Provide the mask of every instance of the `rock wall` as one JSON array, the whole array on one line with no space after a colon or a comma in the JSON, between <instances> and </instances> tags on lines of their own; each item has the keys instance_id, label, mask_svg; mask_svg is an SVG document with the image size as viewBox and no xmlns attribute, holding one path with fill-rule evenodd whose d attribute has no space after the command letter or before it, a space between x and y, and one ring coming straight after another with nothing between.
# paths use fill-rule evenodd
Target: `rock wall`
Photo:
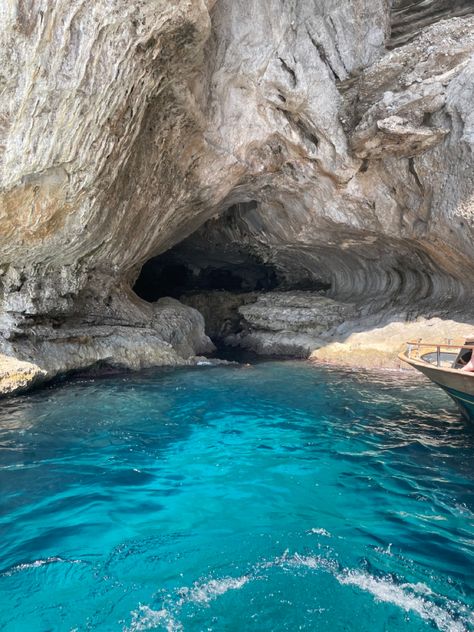
<instances>
[{"instance_id":1,"label":"rock wall","mask_svg":"<svg viewBox=\"0 0 474 632\"><path fill-rule=\"evenodd\" d=\"M386 295L406 304L426 298L437 304L466 303L472 299L473 168L470 100L472 93L473 20L456 18L435 24L412 42L387 54L376 48L378 56L367 68L356 67L356 51L351 51L352 65L345 71L342 64L337 65L334 45L324 55L312 46L308 32L308 19L297 23L282 40L289 50L294 78L277 59L261 65L254 77L235 51L231 52L235 68L244 69L247 84L253 76L249 119L242 121L242 103L234 97L220 120L234 123L227 135L239 133L233 145L250 147L246 135L267 136L258 153L252 149L251 158L261 160L261 176L243 181L226 201L236 209L228 221L218 216L192 237L194 244L205 243L209 250L223 243L236 243L278 268L291 286L303 275L330 283L335 297L351 299ZM384 30L376 24L363 41L383 36ZM240 81L237 69L231 86ZM250 17L256 29L263 28Z\"/></svg>"},{"instance_id":2,"label":"rock wall","mask_svg":"<svg viewBox=\"0 0 474 632\"><path fill-rule=\"evenodd\" d=\"M326 284L333 300L371 305L371 314L402 305L405 316L472 310L474 178L473 160L474 22L469 2L449 6L442 0L419 3L383 0L159 0L130 3L123 0L13 0L0 6L0 351L44 366L49 374L76 366L102 360L133 366L158 362L148 348L163 349L162 361L182 362L209 347L209 341L187 326L189 311L154 309L130 291L143 263L188 238L208 253L218 242L274 267L289 290L303 283ZM169 334L171 328L186 332L186 343ZM404 19L421 5L415 21Z\"/></svg>"}]
</instances>

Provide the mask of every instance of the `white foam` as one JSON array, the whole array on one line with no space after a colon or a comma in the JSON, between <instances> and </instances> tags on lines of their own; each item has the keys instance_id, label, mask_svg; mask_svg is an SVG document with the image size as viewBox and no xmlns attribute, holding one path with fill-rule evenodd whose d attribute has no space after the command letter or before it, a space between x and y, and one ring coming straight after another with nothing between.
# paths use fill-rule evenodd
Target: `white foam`
<instances>
[{"instance_id":1,"label":"white foam","mask_svg":"<svg viewBox=\"0 0 474 632\"><path fill-rule=\"evenodd\" d=\"M302 555L295 553L294 555L281 558L278 560L279 565L293 567L304 567L312 569L320 569L334 573L337 571L337 563L334 561L322 556Z\"/></svg>"},{"instance_id":2,"label":"white foam","mask_svg":"<svg viewBox=\"0 0 474 632\"><path fill-rule=\"evenodd\" d=\"M323 528L312 528L310 531L310 533L327 537L329 538L332 537L330 532L329 532Z\"/></svg>"},{"instance_id":3,"label":"white foam","mask_svg":"<svg viewBox=\"0 0 474 632\"><path fill-rule=\"evenodd\" d=\"M158 626L163 626L169 632L182 632L183 628L182 624L174 618L170 612L166 609L154 610L145 605L140 604L137 611L132 611L132 621L130 627L124 628L124 632L138 632L155 628Z\"/></svg>"},{"instance_id":4,"label":"white foam","mask_svg":"<svg viewBox=\"0 0 474 632\"><path fill-rule=\"evenodd\" d=\"M416 584L405 583L400 585L401 589L405 589L407 588L417 593L420 593L429 596L429 595L433 595L433 591L425 584L421 582L417 582Z\"/></svg>"},{"instance_id":5,"label":"white foam","mask_svg":"<svg viewBox=\"0 0 474 632\"><path fill-rule=\"evenodd\" d=\"M132 612L132 622L130 628L126 628L123 632L137 632L161 626L169 632L182 632L183 628L177 617L185 604L194 603L205 607L212 601L231 590L238 590L253 580L266 578L268 569L278 567L287 571L300 568L328 572L342 585L353 586L371 594L377 602L391 603L406 612L413 612L425 621L435 625L442 632L467 632L474 623L474 614L461 604L449 601L436 594L424 583L409 583L397 584L389 577L379 578L358 570L341 570L337 562L322 556L291 554L286 550L282 555L271 560L258 562L248 574L237 577L226 577L195 583L190 587L183 587L178 590L179 599L170 595L161 610L153 610L147 606L140 605L137 611Z\"/></svg>"},{"instance_id":6,"label":"white foam","mask_svg":"<svg viewBox=\"0 0 474 632\"><path fill-rule=\"evenodd\" d=\"M398 585L388 578L376 578L368 574L357 571L350 571L335 577L343 585L352 585L372 594L377 601L394 604L407 612L413 611L426 621L433 623L443 632L467 632L467 628L462 621L454 619L450 612L415 593L419 591L430 595L430 590L427 586L418 584L408 584Z\"/></svg>"},{"instance_id":7,"label":"white foam","mask_svg":"<svg viewBox=\"0 0 474 632\"><path fill-rule=\"evenodd\" d=\"M76 564L81 563L81 560L68 560L58 557L48 557L50 558L36 560L32 562L24 563L13 566L8 570L1 574L8 577L13 574L21 571L35 568L55 563L63 563Z\"/></svg>"},{"instance_id":8,"label":"white foam","mask_svg":"<svg viewBox=\"0 0 474 632\"><path fill-rule=\"evenodd\" d=\"M391 550L392 544L393 543L389 543L387 547L388 548L377 547L376 546L375 551L384 555L393 556L393 554Z\"/></svg>"},{"instance_id":9,"label":"white foam","mask_svg":"<svg viewBox=\"0 0 474 632\"><path fill-rule=\"evenodd\" d=\"M417 614L424 620L435 624L441 632L467 632L474 621L474 613L467 613L467 617L454 618L452 611L460 612L466 610L461 604L453 603L444 608L425 598L431 596L436 597L431 589L425 584L420 582L415 584L406 583L398 585L388 578L378 578L363 572L352 570L339 572L336 562L325 557L295 554L290 556L286 550L283 556L265 564L264 569L272 566L293 567L304 567L310 569L328 571L343 585L353 585L372 594L377 601L390 603L399 607L406 612L413 612Z\"/></svg>"},{"instance_id":10,"label":"white foam","mask_svg":"<svg viewBox=\"0 0 474 632\"><path fill-rule=\"evenodd\" d=\"M302 556L297 553L286 561L290 565L303 566L314 569L321 568L322 564L321 562L321 558L313 556Z\"/></svg>"},{"instance_id":11,"label":"white foam","mask_svg":"<svg viewBox=\"0 0 474 632\"><path fill-rule=\"evenodd\" d=\"M241 588L251 580L250 576L245 575L236 578L226 577L219 579L213 579L201 584L195 583L192 588L185 587L180 589L181 598L179 605L185 602L204 603L208 603L213 600L231 590L237 590Z\"/></svg>"},{"instance_id":12,"label":"white foam","mask_svg":"<svg viewBox=\"0 0 474 632\"><path fill-rule=\"evenodd\" d=\"M124 628L124 632L137 632L152 629L159 626L165 628L169 632L182 632L183 626L173 613L179 614L182 607L187 603L193 603L205 605L224 594L230 590L237 590L243 587L252 577L245 575L237 578L230 577L226 577L219 579L214 579L201 583L196 582L191 588L187 587L180 588L178 592L182 596L179 600L173 603L171 596L166 604L168 608L165 607L159 610L154 610L148 606L140 604L137 610L132 612L132 621L129 628Z\"/></svg>"}]
</instances>

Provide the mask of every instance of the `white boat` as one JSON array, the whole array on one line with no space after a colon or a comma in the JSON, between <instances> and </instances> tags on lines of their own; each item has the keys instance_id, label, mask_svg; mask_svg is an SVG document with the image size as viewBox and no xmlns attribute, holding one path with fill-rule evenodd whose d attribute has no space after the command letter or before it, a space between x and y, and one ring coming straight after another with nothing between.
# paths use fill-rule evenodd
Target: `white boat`
<instances>
[{"instance_id":1,"label":"white boat","mask_svg":"<svg viewBox=\"0 0 474 632\"><path fill-rule=\"evenodd\" d=\"M474 372L460 370L470 362L474 347L474 338L470 338L460 344L442 343L424 343L420 341L407 341L407 347L404 353L399 354L399 358L422 373L442 389L454 400L464 417L470 421L474 421Z\"/></svg>"}]
</instances>

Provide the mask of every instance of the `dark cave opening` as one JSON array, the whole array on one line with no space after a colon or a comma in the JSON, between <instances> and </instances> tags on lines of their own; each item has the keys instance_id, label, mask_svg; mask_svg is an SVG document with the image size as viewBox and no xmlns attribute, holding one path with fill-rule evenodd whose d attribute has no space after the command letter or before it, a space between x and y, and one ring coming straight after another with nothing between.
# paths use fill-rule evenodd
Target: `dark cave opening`
<instances>
[{"instance_id":1,"label":"dark cave opening","mask_svg":"<svg viewBox=\"0 0 474 632\"><path fill-rule=\"evenodd\" d=\"M175 298L179 298L185 294L220 290L238 293L257 291L267 291L277 288L281 282L279 275L273 266L264 264L254 258L241 256L239 261L227 261L213 257L209 257L209 261L201 257L185 259L182 247L178 246L162 255L151 259L145 263L135 284L133 290L141 298L149 302L154 302L160 298L167 296Z\"/></svg>"},{"instance_id":2,"label":"dark cave opening","mask_svg":"<svg viewBox=\"0 0 474 632\"><path fill-rule=\"evenodd\" d=\"M258 204L255 200L230 206L222 215L208 221L195 232L166 252L150 259L144 264L133 289L139 297L149 302L154 302L166 296L178 299L186 295L216 291L225 291L236 294L269 291L280 287L284 281L282 273L270 262L263 259L264 255L249 244L249 227L259 223L260 213Z\"/></svg>"},{"instance_id":3,"label":"dark cave opening","mask_svg":"<svg viewBox=\"0 0 474 632\"><path fill-rule=\"evenodd\" d=\"M180 298L194 294L224 291L235 294L259 292L299 290L313 292L327 291L332 286L326 280L314 277L304 265L299 265L295 275L295 261L284 259L276 265L270 248L264 246L258 235L263 227L260 205L254 200L231 205L223 214L210 220L188 237L164 253L149 259L143 266L133 288L134 292L145 301L154 302L164 297Z\"/></svg>"},{"instance_id":4,"label":"dark cave opening","mask_svg":"<svg viewBox=\"0 0 474 632\"><path fill-rule=\"evenodd\" d=\"M165 297L177 299L184 305L195 309L202 315L206 334L217 347L219 355L226 349L231 349L231 358L235 359L235 348L247 348L249 337L254 329L258 330L259 316L254 323L251 314L253 309L259 310L260 306L252 307L262 300L267 305L282 306L297 310L316 294L325 293L332 288L327 278L316 276L311 270L312 253L307 253L307 259L301 257L284 246L280 249L266 242L267 227L265 223L268 219L255 200L230 206L224 213L209 220L188 237L169 250L146 261L142 268L133 288L137 296L151 304ZM302 292L295 299L294 292Z\"/></svg>"}]
</instances>

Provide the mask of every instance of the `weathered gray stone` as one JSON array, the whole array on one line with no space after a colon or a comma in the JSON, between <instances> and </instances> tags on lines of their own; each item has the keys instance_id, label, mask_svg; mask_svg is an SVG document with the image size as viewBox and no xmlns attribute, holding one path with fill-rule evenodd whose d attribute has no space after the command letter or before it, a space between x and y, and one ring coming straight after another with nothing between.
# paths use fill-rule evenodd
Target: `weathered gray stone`
<instances>
[{"instance_id":1,"label":"weathered gray stone","mask_svg":"<svg viewBox=\"0 0 474 632\"><path fill-rule=\"evenodd\" d=\"M425 152L438 144L449 131L445 129L433 128L425 126L413 126L409 121L398 116L391 116L384 119L378 120L373 127L353 135L352 140L352 147L356 155L361 158L379 159L386 155L409 158Z\"/></svg>"},{"instance_id":2,"label":"weathered gray stone","mask_svg":"<svg viewBox=\"0 0 474 632\"><path fill-rule=\"evenodd\" d=\"M127 311L123 304L121 310L115 310L110 324L93 324L93 313L89 313L89 323L85 323L86 318L66 323L65 326L53 326L49 323L42 325L36 324L29 329L28 336L17 337L13 336L8 340L0 338L0 351L10 357L33 363L38 373L32 376L34 384L40 377L43 381L60 374L99 364L123 368L140 369L163 365L176 366L197 364L201 354L213 351L215 347L204 331L204 319L198 311L169 297L152 304L144 304L142 311L134 310L131 301ZM0 395L14 390L0 385ZM24 384L19 382L18 390L23 390ZM101 314L101 320L106 321L106 315Z\"/></svg>"},{"instance_id":3,"label":"weathered gray stone","mask_svg":"<svg viewBox=\"0 0 474 632\"><path fill-rule=\"evenodd\" d=\"M135 366L186 361L206 346L201 324L175 304L152 307L132 296L131 288L143 263L191 235L202 250L236 244L241 252L275 268L284 287L291 289L302 283L330 284L329 297L375 314L395 307L411 318L428 312L442 315L455 308L469 312L473 306L474 250L474 116L474 19L464 5L451 10L443 0L441 16L452 18L436 22L438 0L421 3L427 15L390 41L391 20L402 18L408 5L402 0L199 0L155 1L98 0L92 4L79 0L11 0L0 8L0 349L48 367L49 373L99 361ZM82 342L82 330L90 329L90 343ZM56 342L64 334L69 344Z\"/></svg>"},{"instance_id":4,"label":"weathered gray stone","mask_svg":"<svg viewBox=\"0 0 474 632\"><path fill-rule=\"evenodd\" d=\"M243 325L243 316L239 309L240 307L249 303L254 303L257 299L259 295L255 292L248 292L244 293L221 291L209 291L202 293L194 293L181 297L182 302L193 307L203 315L205 322L205 329L206 333L213 341L224 342L228 336L240 332Z\"/></svg>"},{"instance_id":5,"label":"weathered gray stone","mask_svg":"<svg viewBox=\"0 0 474 632\"><path fill-rule=\"evenodd\" d=\"M316 293L299 291L300 292L270 292L259 295L255 302L243 305L238 310L242 316L242 332L229 336L225 339L227 344L240 346L265 355L293 355L306 358L315 349L323 344L321 337L326 335L339 325L357 316L353 304L338 302Z\"/></svg>"}]
</instances>

